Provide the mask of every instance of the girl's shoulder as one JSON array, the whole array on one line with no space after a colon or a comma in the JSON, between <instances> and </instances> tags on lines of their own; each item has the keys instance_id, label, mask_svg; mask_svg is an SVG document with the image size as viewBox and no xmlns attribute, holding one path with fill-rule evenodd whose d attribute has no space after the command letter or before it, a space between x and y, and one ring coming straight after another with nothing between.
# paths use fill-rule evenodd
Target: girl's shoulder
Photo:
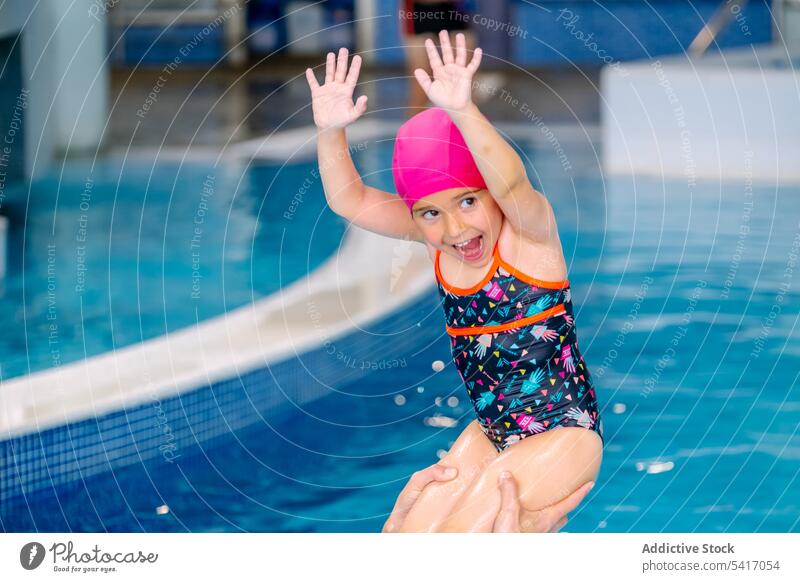
<instances>
[{"instance_id":1,"label":"girl's shoulder","mask_svg":"<svg viewBox=\"0 0 800 582\"><path fill-rule=\"evenodd\" d=\"M513 272L523 273L531 278L546 281L561 281L567 279L567 268L560 240L557 233L547 241L537 242L529 239L514 230L508 221L504 219L497 245L497 254L501 266Z\"/></svg>"},{"instance_id":2,"label":"girl's shoulder","mask_svg":"<svg viewBox=\"0 0 800 582\"><path fill-rule=\"evenodd\" d=\"M517 276L530 282L548 283L553 282L561 283L568 280L567 269L560 241L556 233L554 240L546 243L538 243L527 239L514 231L508 222L504 220L495 250L496 265ZM435 265L437 249L423 240L431 262Z\"/></svg>"}]
</instances>

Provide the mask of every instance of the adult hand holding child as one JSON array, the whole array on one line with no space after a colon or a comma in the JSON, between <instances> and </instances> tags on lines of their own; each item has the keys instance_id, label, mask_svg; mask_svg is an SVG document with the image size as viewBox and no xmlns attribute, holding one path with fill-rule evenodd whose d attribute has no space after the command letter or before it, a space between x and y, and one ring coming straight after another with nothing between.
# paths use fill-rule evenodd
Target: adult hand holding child
<instances>
[{"instance_id":1,"label":"adult hand holding child","mask_svg":"<svg viewBox=\"0 0 800 582\"><path fill-rule=\"evenodd\" d=\"M501 504L500 509L494 521L493 533L556 533L567 523L567 514L576 508L593 486L593 482L587 483L557 503L536 511L529 511L520 505L516 481L510 473L506 472L500 475L498 482L501 495ZM414 473L398 497L394 507L383 528L382 533L391 533L400 531L405 518L424 489L429 483L448 481L456 477L458 472L456 468L435 464L427 468Z\"/></svg>"}]
</instances>

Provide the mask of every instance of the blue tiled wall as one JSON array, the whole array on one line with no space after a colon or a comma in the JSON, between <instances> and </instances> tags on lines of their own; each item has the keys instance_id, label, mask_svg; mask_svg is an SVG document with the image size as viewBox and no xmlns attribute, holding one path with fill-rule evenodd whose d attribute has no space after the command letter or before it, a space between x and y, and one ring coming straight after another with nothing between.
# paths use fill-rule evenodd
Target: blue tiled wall
<instances>
[{"instance_id":1,"label":"blue tiled wall","mask_svg":"<svg viewBox=\"0 0 800 582\"><path fill-rule=\"evenodd\" d=\"M576 34L594 35L590 38L614 60L627 60L683 52L722 2L718 0L652 0L645 2L638 0L574 0L570 1L540 0L533 2L511 0L510 26L518 26L528 34L511 33L510 55L498 55L520 65L602 64L596 53L589 49L584 41L576 38ZM772 34L769 0L751 0L742 11L740 19L747 27L748 35L734 19L717 40L720 47L728 47L771 42ZM400 0L377 0L379 18L375 30L376 58L381 63L401 63L404 57L400 45L398 10ZM578 18L569 29L564 26L567 9ZM482 14L481 5L489 0L478 0L477 12ZM501 29L494 34L509 34Z\"/></svg>"}]
</instances>

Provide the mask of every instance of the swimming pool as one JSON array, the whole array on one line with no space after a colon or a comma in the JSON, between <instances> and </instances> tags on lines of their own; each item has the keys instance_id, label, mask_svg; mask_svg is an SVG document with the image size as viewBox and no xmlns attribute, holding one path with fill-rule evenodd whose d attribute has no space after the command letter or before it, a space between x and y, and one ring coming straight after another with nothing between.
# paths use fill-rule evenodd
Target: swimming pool
<instances>
[{"instance_id":1,"label":"swimming pool","mask_svg":"<svg viewBox=\"0 0 800 582\"><path fill-rule=\"evenodd\" d=\"M315 167L311 163L279 164L257 163L241 171L213 161L183 163L115 158L97 162L72 160L25 188L9 193L5 208L11 215L9 270L0 307L9 316L0 330L2 380L71 362L172 332L271 294L314 269L336 250L346 225L327 209L321 197L303 197L302 212L292 211L293 195Z\"/></svg>"},{"instance_id":2,"label":"swimming pool","mask_svg":"<svg viewBox=\"0 0 800 582\"><path fill-rule=\"evenodd\" d=\"M581 348L595 377L607 438L602 474L588 499L572 516L566 532L666 531L798 532L800 427L797 271L793 265L800 242L800 198L798 189L619 177L602 180L593 144L569 145L569 169L549 145L534 141L520 144L532 161L531 176L554 203L569 269ZM243 387L244 397L257 397L291 379L299 384L321 382L333 388L326 397L264 414L260 421L197 446L184 446L174 461L137 463L0 503L0 524L5 531L378 531L409 474L437 460L473 416L453 366L435 374L430 366L435 359L448 363L449 349L435 288L410 308L337 341L337 350L358 356L373 353L376 370L357 369L319 348L282 366L261 372L255 388ZM389 144L370 151L388 156ZM230 392L212 388L221 398Z\"/></svg>"}]
</instances>

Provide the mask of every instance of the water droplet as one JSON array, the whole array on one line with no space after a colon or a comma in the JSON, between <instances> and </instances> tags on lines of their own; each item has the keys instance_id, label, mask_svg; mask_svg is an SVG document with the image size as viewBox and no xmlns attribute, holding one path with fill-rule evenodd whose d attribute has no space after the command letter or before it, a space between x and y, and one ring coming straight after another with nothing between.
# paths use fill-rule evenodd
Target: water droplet
<instances>
[{"instance_id":1,"label":"water droplet","mask_svg":"<svg viewBox=\"0 0 800 582\"><path fill-rule=\"evenodd\" d=\"M651 462L637 462L635 465L637 471L645 471L650 474L656 474L669 471L674 468L674 463L671 461L664 462L655 461Z\"/></svg>"},{"instance_id":2,"label":"water droplet","mask_svg":"<svg viewBox=\"0 0 800 582\"><path fill-rule=\"evenodd\" d=\"M457 426L458 422L456 419L446 416L440 414L436 414L431 417L426 417L424 420L424 425L439 428L451 428Z\"/></svg>"},{"instance_id":3,"label":"water droplet","mask_svg":"<svg viewBox=\"0 0 800 582\"><path fill-rule=\"evenodd\" d=\"M436 372L441 372L445 367L445 366L444 362L440 360L437 360L432 363L432 369Z\"/></svg>"},{"instance_id":4,"label":"water droplet","mask_svg":"<svg viewBox=\"0 0 800 582\"><path fill-rule=\"evenodd\" d=\"M423 386L419 386L417 389L418 394L419 393L423 393L424 392L424 388Z\"/></svg>"},{"instance_id":5,"label":"water droplet","mask_svg":"<svg viewBox=\"0 0 800 582\"><path fill-rule=\"evenodd\" d=\"M394 397L394 401L396 405L401 406L405 404L406 400L405 396L399 394Z\"/></svg>"},{"instance_id":6,"label":"water droplet","mask_svg":"<svg viewBox=\"0 0 800 582\"><path fill-rule=\"evenodd\" d=\"M455 407L457 406L459 402L458 398L454 396L450 396L447 400L447 405L451 407Z\"/></svg>"},{"instance_id":7,"label":"water droplet","mask_svg":"<svg viewBox=\"0 0 800 582\"><path fill-rule=\"evenodd\" d=\"M166 505L160 505L162 506L158 506L155 510L157 515L164 515L169 513L170 511L169 507Z\"/></svg>"},{"instance_id":8,"label":"water droplet","mask_svg":"<svg viewBox=\"0 0 800 582\"><path fill-rule=\"evenodd\" d=\"M671 460L667 462L654 462L649 465L647 469L647 473L652 474L656 474L669 471L674 468L674 464Z\"/></svg>"},{"instance_id":9,"label":"water droplet","mask_svg":"<svg viewBox=\"0 0 800 582\"><path fill-rule=\"evenodd\" d=\"M626 410L626 405L623 403L615 403L613 407L613 412L617 414L621 414L625 412Z\"/></svg>"}]
</instances>

